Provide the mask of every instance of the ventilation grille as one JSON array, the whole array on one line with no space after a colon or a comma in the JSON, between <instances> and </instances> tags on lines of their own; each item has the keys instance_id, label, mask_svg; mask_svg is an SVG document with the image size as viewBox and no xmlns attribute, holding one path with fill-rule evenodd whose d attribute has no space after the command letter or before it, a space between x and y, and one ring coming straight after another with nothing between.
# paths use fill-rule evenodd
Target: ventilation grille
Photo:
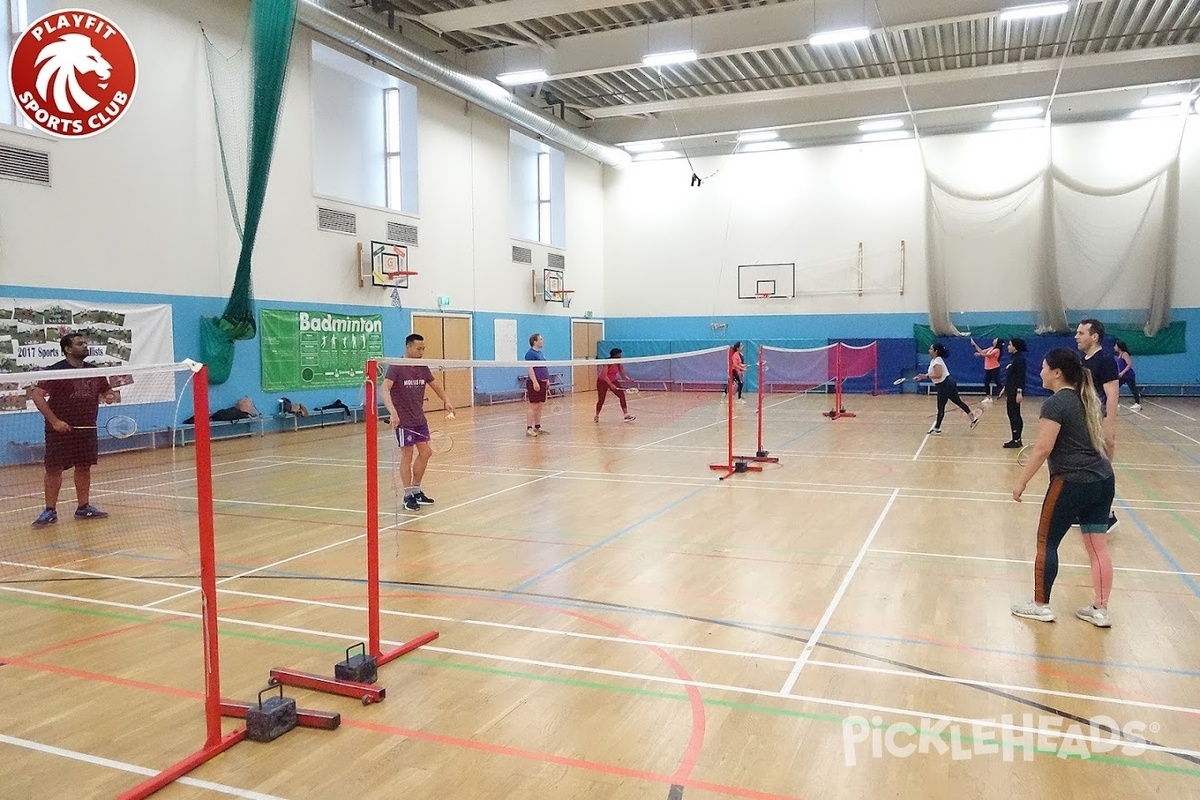
<instances>
[{"instance_id":1,"label":"ventilation grille","mask_svg":"<svg viewBox=\"0 0 1200 800\"><path fill-rule=\"evenodd\" d=\"M524 247L512 246L512 262L532 265L532 249Z\"/></svg>"},{"instance_id":2,"label":"ventilation grille","mask_svg":"<svg viewBox=\"0 0 1200 800\"><path fill-rule=\"evenodd\" d=\"M355 214L328 208L318 207L318 226L320 230L349 234L356 234L357 219Z\"/></svg>"},{"instance_id":3,"label":"ventilation grille","mask_svg":"<svg viewBox=\"0 0 1200 800\"><path fill-rule=\"evenodd\" d=\"M50 158L48 153L30 150L0 144L0 177L15 180L50 185Z\"/></svg>"},{"instance_id":4,"label":"ventilation grille","mask_svg":"<svg viewBox=\"0 0 1200 800\"><path fill-rule=\"evenodd\" d=\"M562 270L565 269L565 258L562 254L552 253L548 253L548 267L552 269Z\"/></svg>"},{"instance_id":5,"label":"ventilation grille","mask_svg":"<svg viewBox=\"0 0 1200 800\"><path fill-rule=\"evenodd\" d=\"M395 241L414 246L418 246L418 230L416 226L391 221L386 222L386 238L390 241Z\"/></svg>"}]
</instances>

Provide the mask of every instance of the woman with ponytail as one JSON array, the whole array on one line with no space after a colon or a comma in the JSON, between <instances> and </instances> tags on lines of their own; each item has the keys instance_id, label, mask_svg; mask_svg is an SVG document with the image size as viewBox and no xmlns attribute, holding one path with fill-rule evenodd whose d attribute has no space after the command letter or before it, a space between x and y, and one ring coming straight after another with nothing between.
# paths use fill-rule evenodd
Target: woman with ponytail
<instances>
[{"instance_id":1,"label":"woman with ponytail","mask_svg":"<svg viewBox=\"0 0 1200 800\"><path fill-rule=\"evenodd\" d=\"M1098 627L1111 627L1107 606L1112 585L1113 569L1106 541L1109 514L1115 491L1113 468L1105 453L1105 439L1098 396L1092 384L1091 374L1075 351L1060 347L1047 353L1041 369L1042 385L1054 394L1042 406L1036 442L1012 493L1015 501L1020 502L1028 483L1044 463L1048 461L1050 480L1039 520L1034 575L1034 599L1011 608L1013 615L1048 623L1056 619L1050 604L1050 593L1058 571L1058 546L1072 525L1079 523L1090 562L1094 596L1092 604L1078 609L1075 616Z\"/></svg>"}]
</instances>

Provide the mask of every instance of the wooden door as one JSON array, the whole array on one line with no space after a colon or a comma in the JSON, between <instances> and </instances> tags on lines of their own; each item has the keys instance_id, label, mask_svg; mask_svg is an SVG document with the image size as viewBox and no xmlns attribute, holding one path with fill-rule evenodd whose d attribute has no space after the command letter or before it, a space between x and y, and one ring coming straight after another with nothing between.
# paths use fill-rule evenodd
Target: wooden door
<instances>
[{"instance_id":1,"label":"wooden door","mask_svg":"<svg viewBox=\"0 0 1200 800\"><path fill-rule=\"evenodd\" d=\"M597 356L597 344L603 337L603 322L595 320L584 320L574 319L572 323L572 359L588 359L595 360ZM590 366L572 367L572 376L573 392L594 392L597 378L597 367Z\"/></svg>"},{"instance_id":2,"label":"wooden door","mask_svg":"<svg viewBox=\"0 0 1200 800\"><path fill-rule=\"evenodd\" d=\"M438 359L470 360L472 351L470 319L466 317L412 314L413 331L423 336L426 344L425 358ZM442 371L436 374L451 403L458 409L473 405L472 374L469 368ZM432 390L427 390L424 407L425 412L440 411L443 407L442 402Z\"/></svg>"}]
</instances>

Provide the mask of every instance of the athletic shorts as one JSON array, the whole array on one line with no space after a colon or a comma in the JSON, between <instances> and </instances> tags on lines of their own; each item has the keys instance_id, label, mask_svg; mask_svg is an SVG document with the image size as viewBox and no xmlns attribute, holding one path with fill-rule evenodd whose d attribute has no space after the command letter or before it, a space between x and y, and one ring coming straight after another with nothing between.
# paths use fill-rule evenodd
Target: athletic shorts
<instances>
[{"instance_id":1,"label":"athletic shorts","mask_svg":"<svg viewBox=\"0 0 1200 800\"><path fill-rule=\"evenodd\" d=\"M401 426L396 429L398 443L402 447L411 447L417 445L418 443L430 441L430 433L428 424L422 424L418 426L409 427Z\"/></svg>"},{"instance_id":2,"label":"athletic shorts","mask_svg":"<svg viewBox=\"0 0 1200 800\"><path fill-rule=\"evenodd\" d=\"M65 433L50 430L46 432L44 461L46 469L50 471L62 471L75 466L88 466L96 464L98 459L98 438L95 430L87 429L74 429Z\"/></svg>"},{"instance_id":3,"label":"athletic shorts","mask_svg":"<svg viewBox=\"0 0 1200 800\"><path fill-rule=\"evenodd\" d=\"M527 382L526 391L526 397L529 403L542 403L546 402L548 389L548 381L538 381L540 389L533 389L533 382Z\"/></svg>"}]
</instances>

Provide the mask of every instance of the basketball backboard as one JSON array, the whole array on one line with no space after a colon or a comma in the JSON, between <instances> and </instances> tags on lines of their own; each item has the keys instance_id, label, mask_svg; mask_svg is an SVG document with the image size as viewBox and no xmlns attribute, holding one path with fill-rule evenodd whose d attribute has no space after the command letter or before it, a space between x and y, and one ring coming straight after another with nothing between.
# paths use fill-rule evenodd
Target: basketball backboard
<instances>
[{"instance_id":1,"label":"basketball backboard","mask_svg":"<svg viewBox=\"0 0 1200 800\"><path fill-rule=\"evenodd\" d=\"M372 285L380 287L408 288L408 278L414 273L409 270L407 246L386 242L372 241L370 245L371 249L371 267Z\"/></svg>"},{"instance_id":2,"label":"basketball backboard","mask_svg":"<svg viewBox=\"0 0 1200 800\"><path fill-rule=\"evenodd\" d=\"M738 265L738 299L791 298L796 296L795 275L795 262L790 263Z\"/></svg>"}]
</instances>

